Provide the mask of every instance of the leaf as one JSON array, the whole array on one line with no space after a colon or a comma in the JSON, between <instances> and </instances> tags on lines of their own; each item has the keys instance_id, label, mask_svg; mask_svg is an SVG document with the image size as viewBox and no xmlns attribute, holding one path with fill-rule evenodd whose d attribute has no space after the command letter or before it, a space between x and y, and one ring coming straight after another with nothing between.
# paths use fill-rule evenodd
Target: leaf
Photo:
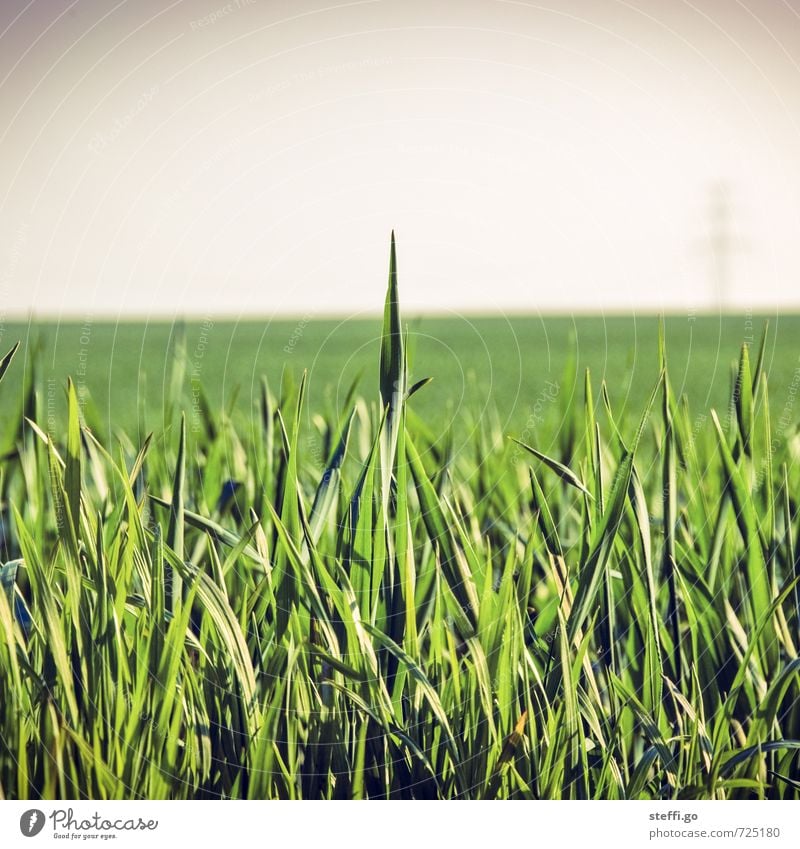
<instances>
[{"instance_id":1,"label":"leaf","mask_svg":"<svg viewBox=\"0 0 800 849\"><path fill-rule=\"evenodd\" d=\"M383 406L389 408L387 419L390 429L399 412L400 403L405 394L405 362L404 343L400 320L397 278L395 239L393 231L391 237L389 279L385 302L380 359L380 392Z\"/></svg>"},{"instance_id":2,"label":"leaf","mask_svg":"<svg viewBox=\"0 0 800 849\"><path fill-rule=\"evenodd\" d=\"M720 776L724 777L732 773L737 766L758 755L781 750L800 750L800 740L776 740L734 750L728 753L722 760L719 772Z\"/></svg>"},{"instance_id":3,"label":"leaf","mask_svg":"<svg viewBox=\"0 0 800 849\"><path fill-rule=\"evenodd\" d=\"M221 526L212 520L184 508L183 515L185 523L205 533L215 541L223 544L232 548L236 548L242 544L242 537L238 534ZM241 552L257 563L263 562L263 557L256 549L249 545L245 545ZM153 495L148 495L149 499L160 506L171 509L172 502L165 500Z\"/></svg>"},{"instance_id":4,"label":"leaf","mask_svg":"<svg viewBox=\"0 0 800 849\"><path fill-rule=\"evenodd\" d=\"M419 380L413 384L406 394L406 399L410 398L420 390L433 381L434 377L428 377Z\"/></svg>"},{"instance_id":5,"label":"leaf","mask_svg":"<svg viewBox=\"0 0 800 849\"><path fill-rule=\"evenodd\" d=\"M735 393L735 406L740 434L744 451L749 457L752 452L751 438L752 439L754 417L753 410L753 380L750 370L748 346L743 344L741 350Z\"/></svg>"},{"instance_id":6,"label":"leaf","mask_svg":"<svg viewBox=\"0 0 800 849\"><path fill-rule=\"evenodd\" d=\"M348 441L352 422L355 412L355 406L345 418L340 430L338 439L329 459L324 473L317 488L309 517L309 522L313 540L318 541L325 522L333 507L341 478L341 467L346 455Z\"/></svg>"},{"instance_id":7,"label":"leaf","mask_svg":"<svg viewBox=\"0 0 800 849\"><path fill-rule=\"evenodd\" d=\"M67 449L65 465L64 483L71 520L76 538L79 534L80 520L81 480L81 436L79 412L79 406L74 383L69 378L67 391L68 395L68 416Z\"/></svg>"},{"instance_id":8,"label":"leaf","mask_svg":"<svg viewBox=\"0 0 800 849\"><path fill-rule=\"evenodd\" d=\"M768 608L772 600L769 577L765 558L764 545L761 535L754 504L722 431L716 412L712 410L711 415L717 437L717 441L736 515L736 519L746 550L746 561L749 590L748 599L754 623L758 620L760 612ZM766 652L769 668L773 668L777 661L778 651L774 635L764 634L761 641L762 650Z\"/></svg>"},{"instance_id":9,"label":"leaf","mask_svg":"<svg viewBox=\"0 0 800 849\"><path fill-rule=\"evenodd\" d=\"M567 467L554 459L549 457L538 450L512 437L512 441L542 461L566 483L578 489L589 497L593 497L591 493L576 474Z\"/></svg>"},{"instance_id":10,"label":"leaf","mask_svg":"<svg viewBox=\"0 0 800 849\"><path fill-rule=\"evenodd\" d=\"M632 478L634 457L664 375L662 375L653 390L643 413L630 448L626 448L615 474L605 511L595 531L588 560L580 572L575 598L569 617L568 628L571 641L575 639L588 618L591 609L595 606L601 583L601 579L614 543Z\"/></svg>"},{"instance_id":11,"label":"leaf","mask_svg":"<svg viewBox=\"0 0 800 849\"><path fill-rule=\"evenodd\" d=\"M20 559L7 562L0 567L0 589L5 592L9 604L13 610L15 585L18 568L24 562Z\"/></svg>"},{"instance_id":12,"label":"leaf","mask_svg":"<svg viewBox=\"0 0 800 849\"><path fill-rule=\"evenodd\" d=\"M382 473L381 480L382 503L384 515L388 515L390 492L396 453L399 429L401 425L407 385L407 366L404 340L401 326L398 295L395 238L392 231L391 240L389 278L385 303L380 358L380 392L382 405L386 412L382 433L380 452Z\"/></svg>"},{"instance_id":13,"label":"leaf","mask_svg":"<svg viewBox=\"0 0 800 849\"><path fill-rule=\"evenodd\" d=\"M180 562L184 560L185 482L186 423L185 414L181 414L178 452L173 480L172 497L166 541ZM170 609L175 613L182 600L182 584L180 571L172 571L170 586Z\"/></svg>"},{"instance_id":14,"label":"leaf","mask_svg":"<svg viewBox=\"0 0 800 849\"><path fill-rule=\"evenodd\" d=\"M20 346L20 342L17 342L11 349L11 350L4 355L0 361L0 381L1 381L10 365L13 358Z\"/></svg>"}]
</instances>

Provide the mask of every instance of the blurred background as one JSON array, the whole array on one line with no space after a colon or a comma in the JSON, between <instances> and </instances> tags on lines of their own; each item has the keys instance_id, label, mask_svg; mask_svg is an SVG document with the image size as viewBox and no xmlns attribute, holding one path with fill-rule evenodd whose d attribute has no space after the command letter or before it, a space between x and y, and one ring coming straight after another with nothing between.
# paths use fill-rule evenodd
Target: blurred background
<instances>
[{"instance_id":1,"label":"blurred background","mask_svg":"<svg viewBox=\"0 0 800 849\"><path fill-rule=\"evenodd\" d=\"M795 309L800 258L800 5L794 0L557 0L548 6L522 0L362 0L329 4L310 0L121 0L3 0L0 13L0 300L5 317L230 315L344 315L380 311L390 229L397 231L406 312L671 311Z\"/></svg>"},{"instance_id":2,"label":"blurred background","mask_svg":"<svg viewBox=\"0 0 800 849\"><path fill-rule=\"evenodd\" d=\"M800 5L794 0L558 0L546 6L524 0L361 0L329 4L310 0L120 0L2 0L0 15L0 343L24 342L16 370L20 406L38 368L59 408L67 375L75 379L87 416L110 429L138 422L142 434L157 422L177 385L194 404L201 385L214 409L253 409L262 373L275 389L309 369L311 411L326 403L340 409L352 381L362 374L362 391L373 397L390 230L397 231L402 308L409 325L413 372L437 378L437 392L421 393L415 403L434 424L477 422L496 408L501 429L533 430L582 399L583 368L607 383L614 403L637 414L655 379L658 313L666 313L672 380L700 414L730 401L731 367L743 342L757 348L767 318L771 326L765 349L775 419L790 426L800 377L797 273L800 266Z\"/></svg>"}]
</instances>

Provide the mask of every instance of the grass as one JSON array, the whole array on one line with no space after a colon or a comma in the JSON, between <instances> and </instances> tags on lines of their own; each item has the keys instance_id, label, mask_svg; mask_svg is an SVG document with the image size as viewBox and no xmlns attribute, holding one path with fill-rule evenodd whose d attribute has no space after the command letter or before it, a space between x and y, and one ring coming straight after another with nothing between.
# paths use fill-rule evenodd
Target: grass
<instances>
[{"instance_id":1,"label":"grass","mask_svg":"<svg viewBox=\"0 0 800 849\"><path fill-rule=\"evenodd\" d=\"M201 385L213 411L229 410L245 425L258 406L262 375L278 393L284 371L296 383L307 368L307 410L332 416L340 411L352 382L361 375L360 392L373 393L381 336L381 320L363 317L345 320L288 320L187 322L86 322L6 324L0 334L0 349L22 340L15 367L17 374L36 359L38 384L47 414L55 414L57 430L66 425L62 388L70 375L75 381L84 412L95 432L105 439L121 428L138 439L165 428L164 409L173 394L173 364L177 356L184 363L184 403L191 418L192 391ZM560 405L549 404L553 383L561 389L577 382L578 391L571 400L580 404L583 372L589 367L597 384L604 379L617 414L637 416L649 393L656 365L659 319L653 316L579 316L571 317L410 317L408 352L411 372L433 377L436 390L419 394L414 407L430 426L442 430L451 426L459 436L495 408L505 430L519 434L543 408L548 421L537 428L538 436L548 440L557 425ZM772 412L777 423L781 416L799 360L800 315L682 315L666 316L665 329L670 355L670 372L675 393L691 398L695 416L726 408L731 390L731 370L742 342L757 346L766 319L771 323L764 362L770 374ZM6 382L0 409L0 428L7 431L19 413L26 393L21 380Z\"/></svg>"},{"instance_id":2,"label":"grass","mask_svg":"<svg viewBox=\"0 0 800 849\"><path fill-rule=\"evenodd\" d=\"M0 796L7 798L799 798L800 727L798 454L793 354L777 356L774 338L740 348L729 394L714 413L694 410L674 376L669 331L656 333L627 393L566 362L540 422L503 413L504 393L456 435L442 423L452 387L446 379L426 384L425 357L400 320L394 248L382 332L377 333L372 373L324 398L311 393L308 377L250 381L255 408L221 410L208 398L210 374L192 378L192 344L180 345L160 383L165 387L156 417L146 408L126 427L82 401L79 384L66 382L66 415L56 414L46 355L27 356L28 378L11 352L0 367L22 387L21 414L7 416L0 479L3 560L0 608ZM548 371L541 351L520 344L526 379L541 383ZM302 337L285 357L300 358ZM769 399L776 371L779 401Z\"/></svg>"}]
</instances>

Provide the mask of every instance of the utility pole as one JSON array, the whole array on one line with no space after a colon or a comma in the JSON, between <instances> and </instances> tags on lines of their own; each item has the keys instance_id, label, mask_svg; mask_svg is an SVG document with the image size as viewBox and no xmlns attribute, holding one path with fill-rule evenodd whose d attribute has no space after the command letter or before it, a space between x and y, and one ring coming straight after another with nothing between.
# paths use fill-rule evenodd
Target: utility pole
<instances>
[{"instance_id":1,"label":"utility pole","mask_svg":"<svg viewBox=\"0 0 800 849\"><path fill-rule=\"evenodd\" d=\"M709 192L708 223L709 276L712 300L720 311L723 311L730 305L732 257L737 248L737 239L733 229L730 196L730 185L721 179L711 184Z\"/></svg>"}]
</instances>

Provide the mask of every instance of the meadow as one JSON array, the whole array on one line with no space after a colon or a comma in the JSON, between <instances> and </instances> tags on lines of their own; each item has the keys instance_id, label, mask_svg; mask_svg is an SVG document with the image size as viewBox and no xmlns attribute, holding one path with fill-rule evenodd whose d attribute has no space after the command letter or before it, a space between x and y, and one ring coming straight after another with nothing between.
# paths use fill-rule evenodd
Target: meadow
<instances>
[{"instance_id":1,"label":"meadow","mask_svg":"<svg viewBox=\"0 0 800 849\"><path fill-rule=\"evenodd\" d=\"M21 378L23 361L35 358L39 391L45 398L48 386L58 386L57 401L49 409L61 428L66 422L63 388L69 376L74 380L86 414L104 435L120 429L143 437L164 427L164 410L179 384L188 409L199 386L213 411L229 410L246 420L258 406L262 376L277 393L284 375L294 383L308 370L306 411L337 415L354 380L361 378L359 391L366 396L374 392L381 333L380 316L320 320L301 316L290 319L247 320L213 319L169 322L73 320L58 323L43 321L5 324L0 335L0 348L22 341L15 368L2 390L1 428L18 416L28 389ZM654 315L407 317L409 371L433 378L436 391L419 395L414 407L431 427L458 431L495 411L507 429L523 429L533 415L545 439L557 428L561 405L581 402L583 372L589 367L596 384L604 380L618 415L637 415L647 398L657 362L659 318ZM664 323L675 395L687 395L696 414L727 408L740 345L758 346L766 322L770 324L764 363L770 375L772 414L779 419L800 361L800 315L718 315L686 313L666 316ZM543 414L538 399L551 397L557 384L561 403ZM566 401L561 391L579 387Z\"/></svg>"},{"instance_id":2,"label":"meadow","mask_svg":"<svg viewBox=\"0 0 800 849\"><path fill-rule=\"evenodd\" d=\"M417 798L800 799L800 562L798 317L782 317L766 331L753 316L408 319L401 318L393 250L383 319L249 323L7 325L3 334L2 393L0 660L0 798Z\"/></svg>"}]
</instances>

